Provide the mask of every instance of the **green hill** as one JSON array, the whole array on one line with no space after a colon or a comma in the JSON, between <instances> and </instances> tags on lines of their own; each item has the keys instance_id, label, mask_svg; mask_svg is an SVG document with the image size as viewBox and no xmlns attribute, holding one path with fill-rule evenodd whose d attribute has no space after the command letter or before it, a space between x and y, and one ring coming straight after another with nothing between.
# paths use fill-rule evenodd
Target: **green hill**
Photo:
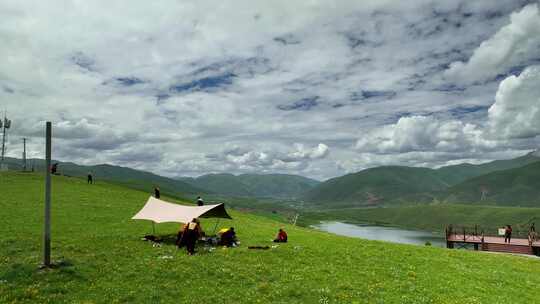
<instances>
[{"instance_id":1,"label":"green hill","mask_svg":"<svg viewBox=\"0 0 540 304\"><path fill-rule=\"evenodd\" d=\"M253 196L249 188L240 181L239 181L235 175L229 174L210 174L202 176L195 178L182 178L181 180L191 184L192 186L201 188L213 193L230 196L245 197Z\"/></svg>"},{"instance_id":2,"label":"green hill","mask_svg":"<svg viewBox=\"0 0 540 304\"><path fill-rule=\"evenodd\" d=\"M152 192L154 185L158 185L163 193L165 193L177 196L182 196L188 194L194 195L202 193L208 193L208 191L196 187L185 182L157 175L149 172L123 167L105 164L90 166L84 166L69 162L53 161L53 163L58 163L58 172L63 175L79 177L86 177L89 172L91 172L96 182L107 181L118 183L137 189ZM42 159L31 159L27 161L29 170L33 164L36 171L41 172L45 170L45 161ZM22 170L21 160L13 158L6 158L6 160L12 170Z\"/></svg>"},{"instance_id":3,"label":"green hill","mask_svg":"<svg viewBox=\"0 0 540 304\"><path fill-rule=\"evenodd\" d=\"M391 202L396 203L419 199L428 200L432 200L431 192L445 189L449 185L438 176L436 171L428 168L419 168L407 167L389 166L368 169L360 172L328 180L314 188L305 195L305 200L317 203L326 203L335 208L341 203L363 205L379 205Z\"/></svg>"},{"instance_id":4,"label":"green hill","mask_svg":"<svg viewBox=\"0 0 540 304\"><path fill-rule=\"evenodd\" d=\"M517 168L540 161L539 152L535 151L514 159L504 160L498 160L482 164L475 165L469 164L462 164L443 167L437 170L441 177L451 185L456 185L468 179L493 172Z\"/></svg>"},{"instance_id":5,"label":"green hill","mask_svg":"<svg viewBox=\"0 0 540 304\"><path fill-rule=\"evenodd\" d=\"M195 187L201 188L213 193L237 197L279 198L297 198L321 182L304 177L295 175L277 174L244 174L236 176L231 174L209 174L194 178L182 178L181 180L189 183Z\"/></svg>"},{"instance_id":6,"label":"green hill","mask_svg":"<svg viewBox=\"0 0 540 304\"><path fill-rule=\"evenodd\" d=\"M540 207L540 162L536 162L522 167L502 171L498 171L470 179L446 190L440 195L441 199L450 202L461 202L483 204L491 204L512 206L529 206Z\"/></svg>"},{"instance_id":7,"label":"green hill","mask_svg":"<svg viewBox=\"0 0 540 304\"><path fill-rule=\"evenodd\" d=\"M418 202L427 203L432 201L436 198L440 198L439 192L444 191L471 178L494 172L516 168L540 161L537 151L518 158L507 160L499 160L479 165L463 164L435 169L396 166L380 167L368 169L355 173L331 179L320 184L308 192L303 197L306 201L332 208L342 207L384 205L408 204ZM462 200L463 196L452 196L451 199L456 202L464 202L470 200Z\"/></svg>"},{"instance_id":8,"label":"green hill","mask_svg":"<svg viewBox=\"0 0 540 304\"><path fill-rule=\"evenodd\" d=\"M157 233L167 240L161 248L139 239L152 230L149 222L129 220L143 206L148 194L119 186L103 183L88 186L83 179L53 176L52 237L52 259L60 264L57 269L41 270L37 268L41 255L43 176L36 174L0 173L0 213L3 235L0 239L0 303L535 303L537 296L533 291L540 283L540 260L522 257L388 243L348 238L286 225L257 216L230 211L234 220L222 221L219 227L235 226L241 243L240 247L227 249L207 249L199 247L196 256L187 256L184 250L177 250L168 240L177 231L179 224L156 224ZM248 245L273 246L270 240L281 225L289 232L290 243L265 250L249 250ZM202 225L210 232L213 228L215 219L204 219Z\"/></svg>"}]
</instances>

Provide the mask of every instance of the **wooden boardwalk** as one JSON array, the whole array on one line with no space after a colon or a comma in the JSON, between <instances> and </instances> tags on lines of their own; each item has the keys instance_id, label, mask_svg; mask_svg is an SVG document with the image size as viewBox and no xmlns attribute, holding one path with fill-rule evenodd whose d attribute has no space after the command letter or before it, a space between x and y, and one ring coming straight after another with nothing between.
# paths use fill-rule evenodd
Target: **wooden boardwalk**
<instances>
[{"instance_id":1,"label":"wooden boardwalk","mask_svg":"<svg viewBox=\"0 0 540 304\"><path fill-rule=\"evenodd\" d=\"M475 250L514 253L521 254L540 255L540 241L535 241L530 243L528 239L516 238L512 238L510 243L505 243L504 237L485 236L470 234L461 234L457 233L455 234L447 234L446 239L448 248L453 248L457 244L473 244Z\"/></svg>"}]
</instances>

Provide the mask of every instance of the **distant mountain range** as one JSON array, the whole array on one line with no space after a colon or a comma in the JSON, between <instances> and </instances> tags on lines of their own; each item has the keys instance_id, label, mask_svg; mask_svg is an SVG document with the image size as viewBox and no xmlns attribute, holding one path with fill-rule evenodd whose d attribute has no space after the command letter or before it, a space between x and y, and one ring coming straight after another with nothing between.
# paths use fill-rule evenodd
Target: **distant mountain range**
<instances>
[{"instance_id":1,"label":"distant mountain range","mask_svg":"<svg viewBox=\"0 0 540 304\"><path fill-rule=\"evenodd\" d=\"M104 180L118 183L138 189L152 192L154 185L159 186L162 192L175 196L213 194L235 197L280 198L292 199L300 196L321 182L297 175L273 174L244 174L236 176L231 174L210 174L195 178L182 178L174 179L161 176L149 172L105 164L90 166L79 165L69 162L52 161L59 164L58 168L60 174L78 177L86 177L90 171L97 181ZM36 171L43 171L45 166L44 159L29 159L27 163L29 168L33 166ZM22 170L22 160L14 158L6 158L9 168L15 170Z\"/></svg>"},{"instance_id":2,"label":"distant mountain range","mask_svg":"<svg viewBox=\"0 0 540 304\"><path fill-rule=\"evenodd\" d=\"M533 152L521 157L509 160L500 160L478 165L462 164L434 169L392 166L367 169L359 172L331 179L320 184L305 194L303 199L321 206L342 207L388 205L432 202L436 200L457 203L475 203L481 201L485 204L492 203L511 205L522 204L535 201L539 204L538 196L540 188L534 186L537 181L529 178L529 173L540 160L539 152ZM513 193L520 188L529 190L523 194L517 197Z\"/></svg>"},{"instance_id":3,"label":"distant mountain range","mask_svg":"<svg viewBox=\"0 0 540 304\"><path fill-rule=\"evenodd\" d=\"M435 169L399 166L387 166L372 168L335 178L322 182L296 175L276 174L208 174L196 178L184 177L175 179L164 177L148 172L110 165L83 166L67 162L60 162L59 168L60 174L84 177L91 171L97 180L106 180L126 185L138 189L151 192L154 185L158 185L164 193L177 196L192 196L205 194L217 197L291 199L301 202L303 206L309 206L317 208L333 208L371 206L383 206L422 203L437 201L452 203L479 203L483 204L533 206L540 205L540 152L533 152L523 156L508 160L499 160L479 165L467 164L454 165ZM6 158L11 169L21 169L21 159ZM28 160L40 171L44 169L44 160Z\"/></svg>"},{"instance_id":4,"label":"distant mountain range","mask_svg":"<svg viewBox=\"0 0 540 304\"><path fill-rule=\"evenodd\" d=\"M213 193L238 197L281 198L297 198L313 188L321 182L297 175L275 174L244 174L240 175L224 174L209 174L194 178L181 178L181 180L199 188L205 189Z\"/></svg>"}]
</instances>

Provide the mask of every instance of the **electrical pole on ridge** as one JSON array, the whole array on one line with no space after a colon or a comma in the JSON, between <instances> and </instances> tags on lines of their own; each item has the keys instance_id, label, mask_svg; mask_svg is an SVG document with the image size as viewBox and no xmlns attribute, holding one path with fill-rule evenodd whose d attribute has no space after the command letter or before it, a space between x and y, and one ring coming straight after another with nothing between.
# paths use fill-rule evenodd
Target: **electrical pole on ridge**
<instances>
[{"instance_id":1,"label":"electrical pole on ridge","mask_svg":"<svg viewBox=\"0 0 540 304\"><path fill-rule=\"evenodd\" d=\"M23 167L23 172L25 172L27 171L27 167L26 150L26 138L23 138L23 153L22 157Z\"/></svg>"},{"instance_id":2,"label":"electrical pole on ridge","mask_svg":"<svg viewBox=\"0 0 540 304\"><path fill-rule=\"evenodd\" d=\"M7 165L4 164L5 148L6 137L7 131L11 126L11 120L9 120L6 116L6 114L4 114L4 120L0 119L0 129L2 129L3 136L2 139L1 155L0 164L0 171L7 171Z\"/></svg>"}]
</instances>

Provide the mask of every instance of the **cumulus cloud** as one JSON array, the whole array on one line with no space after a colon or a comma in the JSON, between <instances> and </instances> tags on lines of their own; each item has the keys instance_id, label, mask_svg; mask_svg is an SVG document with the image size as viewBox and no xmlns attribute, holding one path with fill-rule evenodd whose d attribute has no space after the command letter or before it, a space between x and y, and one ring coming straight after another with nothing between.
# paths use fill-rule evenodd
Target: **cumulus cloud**
<instances>
[{"instance_id":1,"label":"cumulus cloud","mask_svg":"<svg viewBox=\"0 0 540 304\"><path fill-rule=\"evenodd\" d=\"M536 65L528 68L518 76L510 76L500 83L495 99L495 103L489 108L489 130L491 134L497 137L508 138L530 138L540 135L540 66Z\"/></svg>"},{"instance_id":2,"label":"cumulus cloud","mask_svg":"<svg viewBox=\"0 0 540 304\"><path fill-rule=\"evenodd\" d=\"M471 58L466 62L459 61L453 62L445 73L448 78L460 82L471 82L488 80L500 74L506 74L513 68L519 68L530 63L532 61L540 61L540 56L538 52L540 45L540 13L538 4L530 4L518 12L512 13L510 17L510 23L502 28L488 40L482 42L480 46L475 50Z\"/></svg>"},{"instance_id":3,"label":"cumulus cloud","mask_svg":"<svg viewBox=\"0 0 540 304\"><path fill-rule=\"evenodd\" d=\"M325 158L329 152L329 148L326 144L321 143L311 148L297 143L292 151L288 151L251 149L235 147L225 149L220 153L206 155L206 158L214 162L231 164L235 168L236 172L249 172L253 171L262 172L278 172L299 171L308 167L310 161Z\"/></svg>"},{"instance_id":4,"label":"cumulus cloud","mask_svg":"<svg viewBox=\"0 0 540 304\"><path fill-rule=\"evenodd\" d=\"M306 147L302 144L295 144L296 151L287 154L287 160L293 160L314 159L318 159L326 157L329 153L329 149L327 145L321 143L316 146L317 147L311 148Z\"/></svg>"},{"instance_id":5,"label":"cumulus cloud","mask_svg":"<svg viewBox=\"0 0 540 304\"><path fill-rule=\"evenodd\" d=\"M474 125L455 120L443 121L437 119L433 117L419 116L401 117L396 124L388 125L368 133L360 138L356 144L356 148L361 151L368 152L389 153L396 152L405 153L413 151L465 151L473 149L477 149L482 150L496 147L495 142L485 140L481 129Z\"/></svg>"}]
</instances>

